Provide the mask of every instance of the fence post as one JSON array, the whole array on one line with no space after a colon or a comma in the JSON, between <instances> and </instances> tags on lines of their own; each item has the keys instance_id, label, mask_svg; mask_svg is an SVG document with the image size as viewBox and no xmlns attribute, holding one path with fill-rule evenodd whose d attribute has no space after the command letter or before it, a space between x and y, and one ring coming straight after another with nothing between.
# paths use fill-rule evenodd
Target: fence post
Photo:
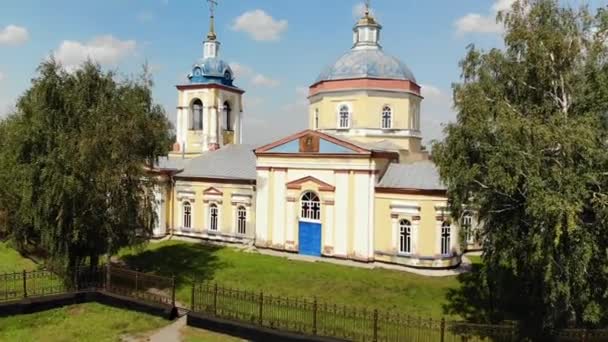
<instances>
[{"instance_id":1,"label":"fence post","mask_svg":"<svg viewBox=\"0 0 608 342\"><path fill-rule=\"evenodd\" d=\"M105 289L106 291L110 291L111 285L111 265L108 259L108 262L106 266L106 280Z\"/></svg>"},{"instance_id":2,"label":"fence post","mask_svg":"<svg viewBox=\"0 0 608 342\"><path fill-rule=\"evenodd\" d=\"M196 282L194 279L192 283L191 298L191 310L195 312L196 312L195 305L195 290Z\"/></svg>"},{"instance_id":3,"label":"fence post","mask_svg":"<svg viewBox=\"0 0 608 342\"><path fill-rule=\"evenodd\" d=\"M445 340L445 330L446 324L445 319L446 318L442 317L440 327L441 333L440 342L444 342Z\"/></svg>"},{"instance_id":4,"label":"fence post","mask_svg":"<svg viewBox=\"0 0 608 342\"><path fill-rule=\"evenodd\" d=\"M213 310L214 316L217 316L217 308L218 290L218 286L216 282L214 285L214 301Z\"/></svg>"},{"instance_id":5,"label":"fence post","mask_svg":"<svg viewBox=\"0 0 608 342\"><path fill-rule=\"evenodd\" d=\"M373 315L373 342L377 342L378 340L378 311L379 310L375 309Z\"/></svg>"},{"instance_id":6,"label":"fence post","mask_svg":"<svg viewBox=\"0 0 608 342\"><path fill-rule=\"evenodd\" d=\"M175 278L174 274L172 277L172 306L175 307L176 288Z\"/></svg>"},{"instance_id":7,"label":"fence post","mask_svg":"<svg viewBox=\"0 0 608 342\"><path fill-rule=\"evenodd\" d=\"M23 292L24 298L26 298L28 297L27 290L27 274L26 270L23 270Z\"/></svg>"},{"instance_id":8,"label":"fence post","mask_svg":"<svg viewBox=\"0 0 608 342\"><path fill-rule=\"evenodd\" d=\"M138 282L139 274L138 270L135 270L135 289L136 295L139 290Z\"/></svg>"},{"instance_id":9,"label":"fence post","mask_svg":"<svg viewBox=\"0 0 608 342\"><path fill-rule=\"evenodd\" d=\"M317 312L318 306L317 297L314 297L313 308L313 335L317 336Z\"/></svg>"},{"instance_id":10,"label":"fence post","mask_svg":"<svg viewBox=\"0 0 608 342\"><path fill-rule=\"evenodd\" d=\"M258 320L259 326L263 326L263 291L260 291L259 300L259 315Z\"/></svg>"}]
</instances>

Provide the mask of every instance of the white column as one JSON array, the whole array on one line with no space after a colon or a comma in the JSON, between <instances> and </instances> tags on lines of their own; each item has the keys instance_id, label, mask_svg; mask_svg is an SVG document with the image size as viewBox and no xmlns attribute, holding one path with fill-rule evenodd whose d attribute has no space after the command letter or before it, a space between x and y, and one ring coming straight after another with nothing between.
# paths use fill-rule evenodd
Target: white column
<instances>
[{"instance_id":1,"label":"white column","mask_svg":"<svg viewBox=\"0 0 608 342\"><path fill-rule=\"evenodd\" d=\"M369 255L369 206L370 197L369 188L369 174L357 173L354 175L355 179L355 204L354 213L355 217L354 222L354 251L357 256L367 258Z\"/></svg>"},{"instance_id":2,"label":"white column","mask_svg":"<svg viewBox=\"0 0 608 342\"><path fill-rule=\"evenodd\" d=\"M177 142L180 146L180 149L184 139L183 138L183 134L182 129L183 131L182 124L182 110L181 108L177 108L176 115L176 138Z\"/></svg>"},{"instance_id":3,"label":"white column","mask_svg":"<svg viewBox=\"0 0 608 342\"><path fill-rule=\"evenodd\" d=\"M255 237L258 242L266 243L268 239L268 208L271 203L268 203L269 175L269 170L257 170L257 179L256 184L257 188L256 197L256 222Z\"/></svg>"},{"instance_id":4,"label":"white column","mask_svg":"<svg viewBox=\"0 0 608 342\"><path fill-rule=\"evenodd\" d=\"M368 215L368 228L367 226L368 234L368 258L373 259L375 255L375 189L376 175L371 172L368 178Z\"/></svg>"},{"instance_id":5,"label":"white column","mask_svg":"<svg viewBox=\"0 0 608 342\"><path fill-rule=\"evenodd\" d=\"M398 219L398 215L396 214L391 214L391 231L392 235L391 242L391 250L399 252L399 243L398 239L399 233Z\"/></svg>"},{"instance_id":6,"label":"white column","mask_svg":"<svg viewBox=\"0 0 608 342\"><path fill-rule=\"evenodd\" d=\"M272 240L274 245L281 246L285 246L285 218L286 186L286 170L273 170L274 174L273 178L274 182L274 192L273 196L274 202L274 215Z\"/></svg>"},{"instance_id":7,"label":"white column","mask_svg":"<svg viewBox=\"0 0 608 342\"><path fill-rule=\"evenodd\" d=\"M330 202L325 205L325 220L322 227L323 231L324 239L324 247L334 247L334 233L333 229L334 217L334 209L333 198Z\"/></svg>"},{"instance_id":8,"label":"white column","mask_svg":"<svg viewBox=\"0 0 608 342\"><path fill-rule=\"evenodd\" d=\"M412 246L411 253L414 254L418 254L418 250L419 234L419 230L420 224L419 226L420 221L418 220L413 220L412 223L412 231L413 229L412 238Z\"/></svg>"},{"instance_id":9,"label":"white column","mask_svg":"<svg viewBox=\"0 0 608 342\"><path fill-rule=\"evenodd\" d=\"M219 144L218 135L218 119L217 108L214 106L209 106L208 109L210 116L210 122L209 127L210 137L209 141L210 145L217 144Z\"/></svg>"},{"instance_id":10,"label":"white column","mask_svg":"<svg viewBox=\"0 0 608 342\"><path fill-rule=\"evenodd\" d=\"M203 211L204 212L200 213L203 218L202 223L202 227L198 227L200 231L204 231L208 230L210 226L209 223L209 202L203 202ZM197 230L194 228L197 228L194 221L194 214L192 217L192 230ZM218 223L218 228L219 226L219 221Z\"/></svg>"},{"instance_id":11,"label":"white column","mask_svg":"<svg viewBox=\"0 0 608 342\"><path fill-rule=\"evenodd\" d=\"M296 204L295 200L288 199L286 206L286 226L285 239L290 245L295 247L295 243L296 221L296 217L295 210Z\"/></svg>"},{"instance_id":12,"label":"white column","mask_svg":"<svg viewBox=\"0 0 608 342\"><path fill-rule=\"evenodd\" d=\"M336 182L335 197L335 214L334 255L347 257L347 243L348 239L347 226L349 211L348 213L349 191L349 174L345 172L335 173Z\"/></svg>"}]
</instances>

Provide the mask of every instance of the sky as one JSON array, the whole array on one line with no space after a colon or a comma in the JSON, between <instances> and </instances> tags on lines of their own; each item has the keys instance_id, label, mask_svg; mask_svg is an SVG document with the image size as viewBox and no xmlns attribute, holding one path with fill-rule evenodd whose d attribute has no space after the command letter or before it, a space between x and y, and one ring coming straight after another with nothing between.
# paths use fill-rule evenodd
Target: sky
<instances>
[{"instance_id":1,"label":"sky","mask_svg":"<svg viewBox=\"0 0 608 342\"><path fill-rule=\"evenodd\" d=\"M108 68L125 75L136 75L147 61L154 76L154 99L164 106L171 121L175 120L177 93L175 85L184 83L193 63L202 56L202 42L209 28L209 12L206 0L1 0L0 13L0 117L10 112L16 100L29 86L39 64L53 54L68 70L76 68L88 57ZM361 0L219 0L216 12L216 31L221 44L220 56L232 66L238 86L246 91L244 98L244 141L250 144L262 144L307 128L307 90L325 66L333 62L352 47L352 27L364 8ZM385 51L406 63L414 73L424 96L421 112L422 133L426 144L433 139L442 139L442 126L455 118L451 97L451 85L460 79L458 63L464 56L469 43L484 49L502 46L502 27L494 22L497 11L507 9L514 0L371 0L372 11L383 27L381 42ZM606 6L608 0L569 0L572 5L587 3L593 6Z\"/></svg>"}]
</instances>

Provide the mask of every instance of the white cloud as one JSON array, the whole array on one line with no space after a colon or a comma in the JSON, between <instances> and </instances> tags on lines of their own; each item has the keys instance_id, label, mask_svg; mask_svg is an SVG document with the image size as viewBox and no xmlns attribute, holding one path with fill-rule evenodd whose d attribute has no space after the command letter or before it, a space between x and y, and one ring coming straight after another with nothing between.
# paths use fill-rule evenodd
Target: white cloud
<instances>
[{"instance_id":1,"label":"white cloud","mask_svg":"<svg viewBox=\"0 0 608 342\"><path fill-rule=\"evenodd\" d=\"M0 45L19 45L23 44L29 40L29 33L26 28L14 25L9 25L4 28L0 30Z\"/></svg>"},{"instance_id":2,"label":"white cloud","mask_svg":"<svg viewBox=\"0 0 608 342\"><path fill-rule=\"evenodd\" d=\"M279 40L282 33L287 30L288 24L288 20L277 20L262 10L256 9L257 10L247 11L235 19L231 29L236 31L245 32L250 35L251 38L257 41L275 41Z\"/></svg>"},{"instance_id":3,"label":"white cloud","mask_svg":"<svg viewBox=\"0 0 608 342\"><path fill-rule=\"evenodd\" d=\"M250 67L236 62L230 62L229 64L236 78L244 78L242 79L248 78L255 73L253 71Z\"/></svg>"},{"instance_id":4,"label":"white cloud","mask_svg":"<svg viewBox=\"0 0 608 342\"><path fill-rule=\"evenodd\" d=\"M269 87L276 87L280 85L280 81L272 78L268 76L258 73L248 66L237 62L230 62L229 64L234 74L236 79L248 80L252 84L256 86Z\"/></svg>"},{"instance_id":5,"label":"white cloud","mask_svg":"<svg viewBox=\"0 0 608 342\"><path fill-rule=\"evenodd\" d=\"M134 55L136 50L137 44L135 40L128 40L122 41L110 35L105 35L94 38L86 43L82 43L77 41L64 40L53 54L57 61L61 62L68 70L76 68L81 64L88 59L92 60L103 65L113 65L125 58Z\"/></svg>"},{"instance_id":6,"label":"white cloud","mask_svg":"<svg viewBox=\"0 0 608 342\"><path fill-rule=\"evenodd\" d=\"M280 85L280 81L271 78L261 74L256 74L251 80L252 85L271 87L275 87L279 85Z\"/></svg>"},{"instance_id":7,"label":"white cloud","mask_svg":"<svg viewBox=\"0 0 608 342\"><path fill-rule=\"evenodd\" d=\"M453 107L453 101L450 91L441 89L432 85L421 85L421 92L424 99L421 108L421 127L423 138L423 143L428 145L433 140L442 140L444 136L443 129L447 123L455 121L456 117Z\"/></svg>"},{"instance_id":8,"label":"white cloud","mask_svg":"<svg viewBox=\"0 0 608 342\"><path fill-rule=\"evenodd\" d=\"M504 29L503 23L496 23L496 16L499 11L505 11L510 9L515 0L495 0L490 9L488 14L484 15L477 13L470 13L456 20L454 24L458 35L461 35L469 33L502 33Z\"/></svg>"}]
</instances>

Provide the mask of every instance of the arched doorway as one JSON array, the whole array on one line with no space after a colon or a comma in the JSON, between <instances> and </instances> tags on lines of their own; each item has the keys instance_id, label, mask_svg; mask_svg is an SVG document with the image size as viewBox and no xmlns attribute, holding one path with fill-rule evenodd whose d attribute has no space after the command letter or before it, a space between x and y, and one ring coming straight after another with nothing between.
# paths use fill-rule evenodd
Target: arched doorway
<instances>
[{"instance_id":1,"label":"arched doorway","mask_svg":"<svg viewBox=\"0 0 608 342\"><path fill-rule=\"evenodd\" d=\"M322 230L321 219L321 210L320 199L314 192L308 191L303 194L300 200L301 208L299 222L299 253L304 255L321 256L321 235Z\"/></svg>"}]
</instances>

